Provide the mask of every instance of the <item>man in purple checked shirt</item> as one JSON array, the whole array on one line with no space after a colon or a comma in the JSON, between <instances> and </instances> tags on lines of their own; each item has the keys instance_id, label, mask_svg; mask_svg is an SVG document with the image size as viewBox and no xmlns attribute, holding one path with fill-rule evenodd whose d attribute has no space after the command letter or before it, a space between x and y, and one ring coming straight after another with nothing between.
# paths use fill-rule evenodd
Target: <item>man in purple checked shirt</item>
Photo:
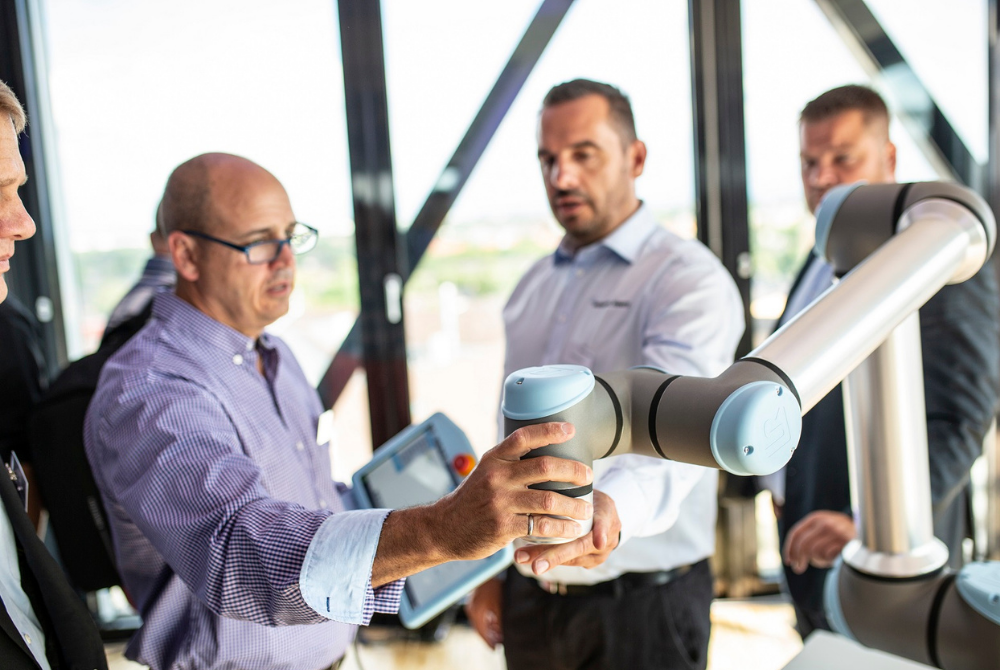
<instances>
[{"instance_id":1,"label":"man in purple checked shirt","mask_svg":"<svg viewBox=\"0 0 1000 670\"><path fill-rule=\"evenodd\" d=\"M323 408L285 343L262 330L286 312L295 277L295 256L314 247L317 231L295 221L286 191L272 174L244 158L223 154L205 154L180 165L169 178L162 205L163 224L178 277L175 292L156 295L150 322L105 365L84 426L87 452L110 519L118 564L126 589L140 610L144 623L129 644L125 655L156 670L230 669L311 670L338 666L358 624L365 625L375 611L396 612L404 577L442 562L486 557L529 530L529 515L538 513L533 534L557 537L579 534L574 521L551 518L552 513L585 520L593 514L589 504L551 492L528 490L527 484L551 480L590 484L593 474L581 463L551 458L519 460L529 449L566 440L574 433L569 424L547 424L520 430L484 455L478 467L458 489L435 504L401 510L348 510L343 488L331 480L327 444L317 444L317 422Z\"/></svg>"}]
</instances>

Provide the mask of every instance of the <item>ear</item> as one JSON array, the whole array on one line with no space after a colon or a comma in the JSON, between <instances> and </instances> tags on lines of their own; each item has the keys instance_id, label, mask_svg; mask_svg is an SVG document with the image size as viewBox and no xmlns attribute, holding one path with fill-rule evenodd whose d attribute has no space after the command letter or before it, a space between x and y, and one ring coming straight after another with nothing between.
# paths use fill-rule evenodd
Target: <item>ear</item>
<instances>
[{"instance_id":1,"label":"ear","mask_svg":"<svg viewBox=\"0 0 1000 670\"><path fill-rule=\"evenodd\" d=\"M633 179L638 177L643 173L647 152L646 144L639 140L634 140L631 144L628 150L628 154L630 174Z\"/></svg>"},{"instance_id":2,"label":"ear","mask_svg":"<svg viewBox=\"0 0 1000 670\"><path fill-rule=\"evenodd\" d=\"M886 168L893 181L895 181L896 159L896 146L891 141L887 141L886 148Z\"/></svg>"},{"instance_id":3,"label":"ear","mask_svg":"<svg viewBox=\"0 0 1000 670\"><path fill-rule=\"evenodd\" d=\"M199 277L197 246L193 238L179 231L174 231L169 234L168 239L170 254L178 276L189 282L197 281Z\"/></svg>"}]
</instances>

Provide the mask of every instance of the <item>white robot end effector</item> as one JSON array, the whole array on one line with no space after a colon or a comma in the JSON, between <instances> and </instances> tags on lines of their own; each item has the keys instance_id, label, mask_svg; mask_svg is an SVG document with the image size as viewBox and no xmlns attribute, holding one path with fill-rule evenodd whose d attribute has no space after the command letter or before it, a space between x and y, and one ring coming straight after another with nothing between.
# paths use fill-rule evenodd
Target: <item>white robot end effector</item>
<instances>
[{"instance_id":1,"label":"white robot end effector","mask_svg":"<svg viewBox=\"0 0 1000 670\"><path fill-rule=\"evenodd\" d=\"M740 475L769 474L786 464L798 442L801 426L801 410L790 381L765 361L748 358L738 362L714 379L677 376L647 366L598 376L583 366L561 365L530 368L513 373L505 382L503 409L507 434L524 425L546 421L568 421L578 427L575 437L565 443L534 450L530 456L555 455L588 463L616 454L634 453L723 469ZM556 481L537 486L575 496L589 493L589 487L574 488Z\"/></svg>"}]
</instances>

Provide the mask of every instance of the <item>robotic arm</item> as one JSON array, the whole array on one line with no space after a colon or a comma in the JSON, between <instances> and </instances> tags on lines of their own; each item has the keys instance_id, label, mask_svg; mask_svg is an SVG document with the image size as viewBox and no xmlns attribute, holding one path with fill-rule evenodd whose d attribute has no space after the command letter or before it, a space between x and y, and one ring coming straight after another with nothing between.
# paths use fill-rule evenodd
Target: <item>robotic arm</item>
<instances>
[{"instance_id":1,"label":"robotic arm","mask_svg":"<svg viewBox=\"0 0 1000 670\"><path fill-rule=\"evenodd\" d=\"M799 441L802 415L845 378L849 448L860 539L849 544L827 587L828 610L836 628L866 645L944 668L997 668L1000 658L1000 563L969 565L957 575L943 570L948 551L933 535L917 310L945 285L970 279L990 258L996 239L995 221L987 205L972 191L949 183L843 186L828 193L817 215L817 251L831 263L840 281L750 354L713 379L677 376L647 367L598 375L581 366L561 365L518 370L505 381L503 408L506 434L525 424L567 420L578 427L570 442L533 451L532 456L550 454L585 462L629 452L719 468L738 475L771 474L787 464ZM554 482L537 486L576 496L590 495L590 488Z\"/></svg>"}]
</instances>

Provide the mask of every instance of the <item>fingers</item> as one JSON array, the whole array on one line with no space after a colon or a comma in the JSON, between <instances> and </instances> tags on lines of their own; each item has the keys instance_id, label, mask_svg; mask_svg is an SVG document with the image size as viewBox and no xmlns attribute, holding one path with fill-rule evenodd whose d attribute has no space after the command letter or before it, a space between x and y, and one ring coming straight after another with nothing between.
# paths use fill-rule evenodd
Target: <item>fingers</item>
<instances>
[{"instance_id":1,"label":"fingers","mask_svg":"<svg viewBox=\"0 0 1000 670\"><path fill-rule=\"evenodd\" d=\"M816 532L817 523L808 516L790 529L786 539L783 554L784 561L797 574L803 573L808 565L808 559L805 552L809 537Z\"/></svg>"},{"instance_id":2,"label":"fingers","mask_svg":"<svg viewBox=\"0 0 1000 670\"><path fill-rule=\"evenodd\" d=\"M581 462L553 456L542 456L534 458L528 458L511 464L513 483L524 486L545 482L568 482L578 486L584 486L592 483L593 479L592 469Z\"/></svg>"},{"instance_id":3,"label":"fingers","mask_svg":"<svg viewBox=\"0 0 1000 670\"><path fill-rule=\"evenodd\" d=\"M473 591L465 607L469 619L473 626L485 642L493 649L503 641L501 621L502 595L502 584L499 580L491 579L483 584Z\"/></svg>"},{"instance_id":4,"label":"fingers","mask_svg":"<svg viewBox=\"0 0 1000 670\"><path fill-rule=\"evenodd\" d=\"M527 514L564 516L580 520L590 520L594 515L594 508L589 502L582 498L574 498L555 491L545 491L530 489L526 489L511 495L509 511L516 514L527 515ZM536 528L540 518L536 518Z\"/></svg>"},{"instance_id":5,"label":"fingers","mask_svg":"<svg viewBox=\"0 0 1000 670\"><path fill-rule=\"evenodd\" d=\"M584 536L572 541L556 545L532 545L518 550L515 555L515 561L521 564L531 564L534 574L540 575L557 566L566 564L594 553L593 534L589 533Z\"/></svg>"},{"instance_id":6,"label":"fingers","mask_svg":"<svg viewBox=\"0 0 1000 670\"><path fill-rule=\"evenodd\" d=\"M809 514L793 526L787 534L782 554L785 563L793 566L802 561L804 544L813 533L815 533L819 525L819 518L814 514Z\"/></svg>"},{"instance_id":7,"label":"fingers","mask_svg":"<svg viewBox=\"0 0 1000 670\"><path fill-rule=\"evenodd\" d=\"M621 530L621 522L617 514L617 510L613 499L600 491L594 490L593 540L594 548L601 551L610 551L617 546Z\"/></svg>"},{"instance_id":8,"label":"fingers","mask_svg":"<svg viewBox=\"0 0 1000 670\"><path fill-rule=\"evenodd\" d=\"M496 456L508 460L515 460L519 459L533 449L553 444L560 444L572 438L575 433L575 429L571 423L545 423L520 427L492 450Z\"/></svg>"},{"instance_id":9,"label":"fingers","mask_svg":"<svg viewBox=\"0 0 1000 670\"><path fill-rule=\"evenodd\" d=\"M783 551L783 558L796 574L803 574L810 564L821 568L829 567L846 544L854 535L853 521L846 515L837 512L819 511L808 515L789 531Z\"/></svg>"},{"instance_id":10,"label":"fingers","mask_svg":"<svg viewBox=\"0 0 1000 670\"><path fill-rule=\"evenodd\" d=\"M827 568L831 567L836 558L842 550L845 543L839 537L833 537L816 544L809 553L809 563L813 566L819 568Z\"/></svg>"},{"instance_id":11,"label":"fingers","mask_svg":"<svg viewBox=\"0 0 1000 670\"><path fill-rule=\"evenodd\" d=\"M533 515L534 525L532 532L532 537L551 538L575 538L581 535L583 529L581 525L570 519L562 519L549 516ZM513 518L514 530L512 538L525 537L528 523L526 515L519 515Z\"/></svg>"}]
</instances>

